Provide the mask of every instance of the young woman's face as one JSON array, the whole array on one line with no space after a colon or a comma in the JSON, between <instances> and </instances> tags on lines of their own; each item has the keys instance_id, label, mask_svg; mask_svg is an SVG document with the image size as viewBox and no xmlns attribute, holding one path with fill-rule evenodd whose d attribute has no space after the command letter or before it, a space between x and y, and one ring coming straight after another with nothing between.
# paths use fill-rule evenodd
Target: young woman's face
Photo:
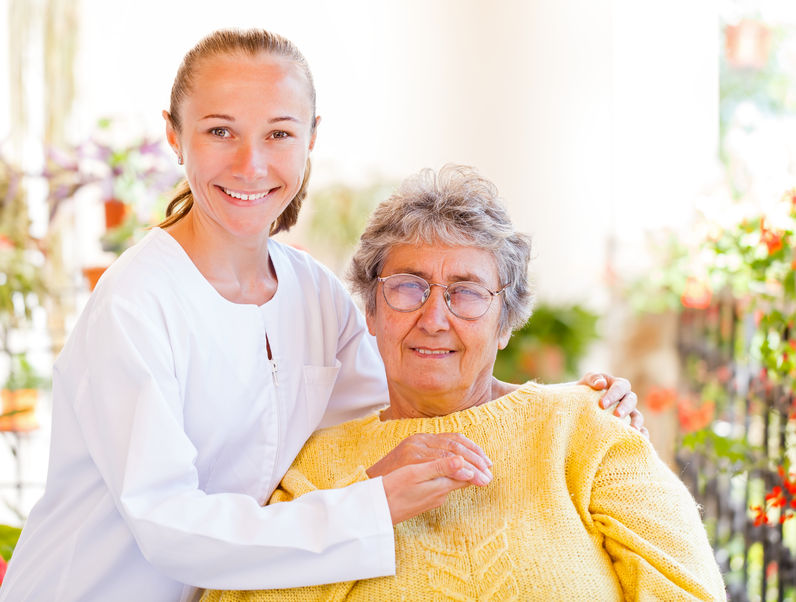
<instances>
[{"instance_id":1,"label":"young woman's face","mask_svg":"<svg viewBox=\"0 0 796 602\"><path fill-rule=\"evenodd\" d=\"M220 228L235 236L246 237L267 234L271 225L300 190L309 154L315 142L315 125L308 81L301 68L289 59L264 53L256 56L236 54L206 58L199 63L193 75L190 92L179 108L180 132L175 131L167 116L167 136L170 144L184 159L186 173L194 198L192 218L211 228Z\"/></svg>"}]
</instances>

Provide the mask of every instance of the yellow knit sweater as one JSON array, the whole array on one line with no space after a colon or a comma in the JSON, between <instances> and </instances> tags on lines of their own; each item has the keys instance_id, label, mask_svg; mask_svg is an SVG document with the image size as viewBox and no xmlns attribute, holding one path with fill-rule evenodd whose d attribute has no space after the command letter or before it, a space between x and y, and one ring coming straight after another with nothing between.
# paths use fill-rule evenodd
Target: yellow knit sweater
<instances>
[{"instance_id":1,"label":"yellow knit sweater","mask_svg":"<svg viewBox=\"0 0 796 602\"><path fill-rule=\"evenodd\" d=\"M362 478L365 470L412 433L461 432L480 445L493 461L494 481L486 487L469 487L452 492L443 506L395 526L397 576L292 589L253 591L205 592L204 601L471 600L725 600L723 584L693 498L673 473L662 463L647 440L598 406L596 393L584 387L563 385L545 386L528 384L516 392L486 404L443 417L384 421L374 416L319 431L309 440L269 503L289 500L315 489L339 487Z\"/></svg>"}]
</instances>

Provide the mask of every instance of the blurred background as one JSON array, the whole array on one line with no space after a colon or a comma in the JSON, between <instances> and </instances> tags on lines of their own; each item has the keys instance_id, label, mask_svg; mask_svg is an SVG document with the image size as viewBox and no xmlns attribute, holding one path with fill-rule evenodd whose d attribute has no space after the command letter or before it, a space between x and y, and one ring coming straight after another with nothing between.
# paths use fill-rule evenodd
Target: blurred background
<instances>
[{"instance_id":1,"label":"blurred background","mask_svg":"<svg viewBox=\"0 0 796 602\"><path fill-rule=\"evenodd\" d=\"M794 382L796 378L794 247L796 207L796 4L780 1L501 0L271 1L189 1L0 0L0 182L0 436L0 556L9 557L17 531L44 486L47 462L52 364L102 271L160 217L181 173L164 141L161 110L167 107L172 80L183 54L205 34L220 27L265 27L289 37L302 49L314 73L321 119L309 196L298 225L281 238L308 251L342 274L369 212L405 175L452 162L472 164L498 185L518 228L534 236L532 272L538 299L535 315L498 358L498 375L505 379L553 382L602 369L631 379L657 451L686 482L705 509L705 520L733 600L796 600L796 520L789 521L796 506Z\"/></svg>"}]
</instances>

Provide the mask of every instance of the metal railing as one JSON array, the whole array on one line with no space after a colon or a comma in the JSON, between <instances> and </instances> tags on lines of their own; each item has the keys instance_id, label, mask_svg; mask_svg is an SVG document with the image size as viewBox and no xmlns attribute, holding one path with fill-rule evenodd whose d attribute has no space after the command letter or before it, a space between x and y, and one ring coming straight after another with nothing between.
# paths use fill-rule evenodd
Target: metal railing
<instances>
[{"instance_id":1,"label":"metal railing","mask_svg":"<svg viewBox=\"0 0 796 602\"><path fill-rule=\"evenodd\" d=\"M787 457L793 460L796 453L796 415L794 411L794 391L771 382L751 353L755 328L755 316L746 311L733 299L723 298L705 309L684 309L678 323L678 349L683 376L680 393L713 405L714 414L708 425L696 432L682 435L676 458L683 480L703 508L703 519L725 579L729 599L734 602L753 601L796 601L796 518L780 522L779 518L787 508L776 510L766 524L759 512L750 509L754 506L766 507L765 495L783 480L778 470Z\"/></svg>"}]
</instances>

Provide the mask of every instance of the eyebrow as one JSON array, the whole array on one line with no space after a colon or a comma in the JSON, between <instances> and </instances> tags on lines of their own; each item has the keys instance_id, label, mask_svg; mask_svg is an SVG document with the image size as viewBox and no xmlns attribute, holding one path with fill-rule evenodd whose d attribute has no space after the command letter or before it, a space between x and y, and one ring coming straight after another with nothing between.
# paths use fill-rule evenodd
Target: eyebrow
<instances>
[{"instance_id":1,"label":"eyebrow","mask_svg":"<svg viewBox=\"0 0 796 602\"><path fill-rule=\"evenodd\" d=\"M202 120L211 119L219 119L234 122L235 118L227 114L223 114L213 113L214 114L209 114L203 117ZM280 116L269 119L267 123L271 124L286 121L294 122L299 124L299 120L297 118L290 116Z\"/></svg>"},{"instance_id":2,"label":"eyebrow","mask_svg":"<svg viewBox=\"0 0 796 602\"><path fill-rule=\"evenodd\" d=\"M451 283L456 282L461 282L465 281L478 283L488 287L487 282L481 277L473 273L464 273L462 274L457 274L451 275L450 280ZM430 280L430 274L419 270L404 268L397 271L394 273L404 273L418 276L428 281Z\"/></svg>"}]
</instances>

